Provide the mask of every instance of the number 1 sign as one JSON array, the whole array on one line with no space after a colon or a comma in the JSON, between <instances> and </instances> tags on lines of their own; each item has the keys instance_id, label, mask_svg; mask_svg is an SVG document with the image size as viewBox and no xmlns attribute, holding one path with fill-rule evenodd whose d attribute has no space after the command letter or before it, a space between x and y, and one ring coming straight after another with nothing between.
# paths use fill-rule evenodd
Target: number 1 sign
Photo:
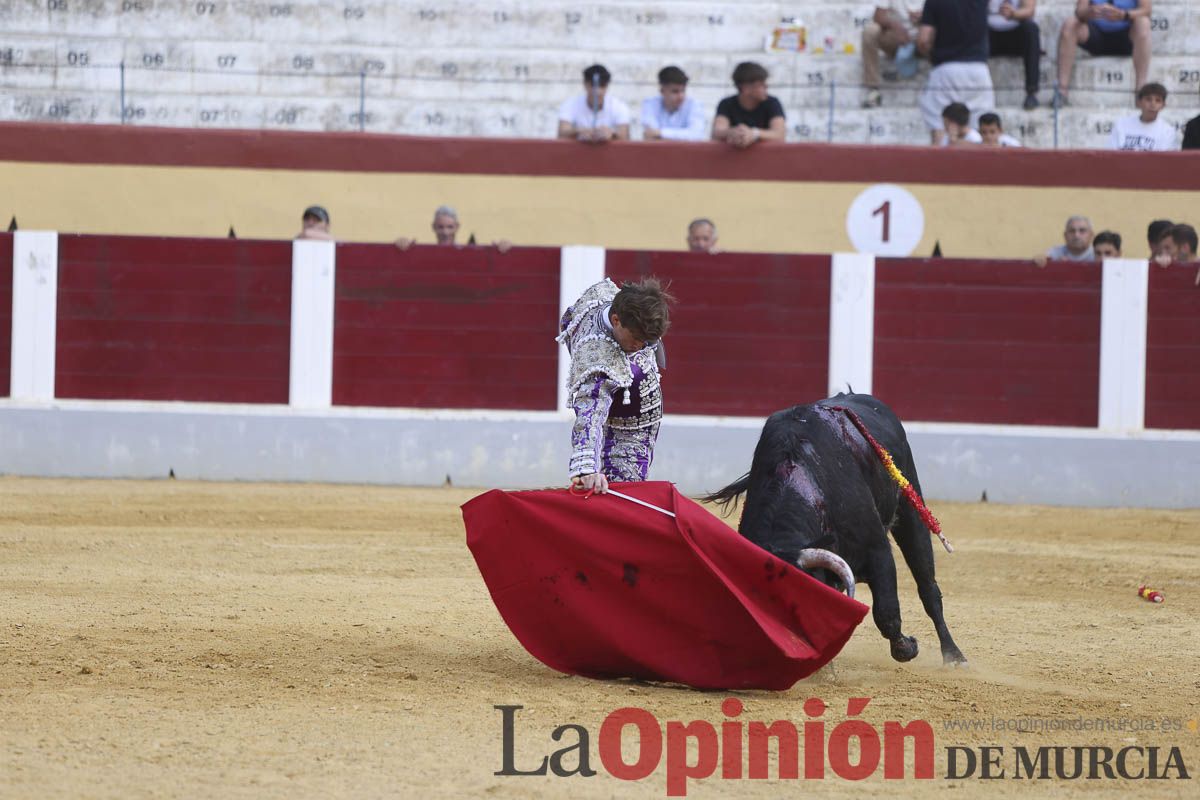
<instances>
[{"instance_id":1,"label":"number 1 sign","mask_svg":"<svg viewBox=\"0 0 1200 800\"><path fill-rule=\"evenodd\" d=\"M849 207L846 219L846 231L856 251L887 256L909 256L921 240L924 230L924 212L918 200L904 188L891 184L877 184L868 188L858 195Z\"/></svg>"}]
</instances>

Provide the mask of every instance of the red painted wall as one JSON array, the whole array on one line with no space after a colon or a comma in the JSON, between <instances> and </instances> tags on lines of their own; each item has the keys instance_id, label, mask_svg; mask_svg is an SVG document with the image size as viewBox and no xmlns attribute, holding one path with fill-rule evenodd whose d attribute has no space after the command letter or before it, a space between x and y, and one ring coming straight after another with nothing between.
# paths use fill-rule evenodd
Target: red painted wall
<instances>
[{"instance_id":1,"label":"red painted wall","mask_svg":"<svg viewBox=\"0 0 1200 800\"><path fill-rule=\"evenodd\" d=\"M948 152L910 146L798 143L776 143L743 151L712 142L669 147L657 142L616 142L604 147L581 149L578 143L563 140L429 137L333 132L198 129L138 126L0 122L0 161L61 163L167 165L355 172L428 173L490 175L539 175L736 180L942 184L1196 190L1194 159L1189 152L1146 153L1133 160L1112 151L1013 149L1000 158L986 149L956 148Z\"/></svg>"},{"instance_id":2,"label":"red painted wall","mask_svg":"<svg viewBox=\"0 0 1200 800\"><path fill-rule=\"evenodd\" d=\"M56 396L67 398L284 403L288 401L290 330L291 243L237 240L63 235L59 240L59 285L56 366Z\"/></svg>"},{"instance_id":3,"label":"red painted wall","mask_svg":"<svg viewBox=\"0 0 1200 800\"><path fill-rule=\"evenodd\" d=\"M347 244L337 246L333 402L338 405L553 410L556 402L558 344L553 340L557 333L560 251L554 248L518 248L504 255L489 247L444 248L420 245L402 253L391 245Z\"/></svg>"},{"instance_id":4,"label":"red painted wall","mask_svg":"<svg viewBox=\"0 0 1200 800\"><path fill-rule=\"evenodd\" d=\"M878 259L876 268L874 393L895 409L902 419L986 423L1091 426L1097 425L1101 286L1100 264L1051 263L1041 270L1029 262Z\"/></svg>"},{"instance_id":5,"label":"red painted wall","mask_svg":"<svg viewBox=\"0 0 1200 800\"><path fill-rule=\"evenodd\" d=\"M0 396L9 397L11 390L12 279L13 235L4 231L0 236Z\"/></svg>"},{"instance_id":6,"label":"red painted wall","mask_svg":"<svg viewBox=\"0 0 1200 800\"><path fill-rule=\"evenodd\" d=\"M286 403L288 393L291 242L60 236L56 393L65 398ZM1096 264L1052 263L1042 270L1024 262L882 259L877 262L874 391L907 420L1089 426L1097 423L1101 272ZM503 255L491 248L415 248L339 243L334 352L334 402L339 405L552 410L556 398L559 250L525 247ZM762 415L825 395L828 370L830 257L608 251L608 273L618 282L654 274L666 281L678 299L667 343L666 401L669 414ZM1194 268L1181 266L1150 271L1146 426L1200 430L1200 313ZM0 395L9 392L13 236L0 232Z\"/></svg>"},{"instance_id":7,"label":"red painted wall","mask_svg":"<svg viewBox=\"0 0 1200 800\"><path fill-rule=\"evenodd\" d=\"M1200 287L1196 286L1197 265L1175 265L1164 269L1151 264L1149 278L1145 425L1149 428L1184 429L1200 429L1200 307Z\"/></svg>"},{"instance_id":8,"label":"red painted wall","mask_svg":"<svg viewBox=\"0 0 1200 800\"><path fill-rule=\"evenodd\" d=\"M807 403L825 396L828 372L828 342L831 257L827 256L736 254L713 255L667 252L609 251L606 257L607 273L617 282L654 275L668 283L678 302L672 312L672 327L665 338L668 360L664 383L664 407L667 413L717 415L766 415L798 403Z\"/></svg>"}]
</instances>

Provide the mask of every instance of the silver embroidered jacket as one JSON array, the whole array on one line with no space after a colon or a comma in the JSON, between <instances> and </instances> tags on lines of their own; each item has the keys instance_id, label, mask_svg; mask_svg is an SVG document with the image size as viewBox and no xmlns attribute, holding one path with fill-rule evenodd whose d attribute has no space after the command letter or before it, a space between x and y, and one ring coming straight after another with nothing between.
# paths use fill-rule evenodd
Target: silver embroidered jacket
<instances>
[{"instance_id":1,"label":"silver embroidered jacket","mask_svg":"<svg viewBox=\"0 0 1200 800\"><path fill-rule=\"evenodd\" d=\"M569 406L575 411L569 476L601 472L612 481L645 481L651 463L662 414L662 401L659 374L653 348L649 347L627 355L615 339L606 317L619 288L610 280L606 279L589 288L561 319L558 340L566 345L572 358L567 386Z\"/></svg>"}]
</instances>

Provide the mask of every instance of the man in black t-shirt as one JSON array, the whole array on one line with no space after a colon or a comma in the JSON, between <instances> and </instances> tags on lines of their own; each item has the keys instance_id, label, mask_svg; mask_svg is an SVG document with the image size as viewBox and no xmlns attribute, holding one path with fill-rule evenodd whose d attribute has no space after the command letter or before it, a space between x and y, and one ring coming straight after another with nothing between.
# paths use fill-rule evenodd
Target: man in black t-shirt
<instances>
[{"instance_id":1,"label":"man in black t-shirt","mask_svg":"<svg viewBox=\"0 0 1200 800\"><path fill-rule=\"evenodd\" d=\"M786 128L784 111L778 99L768 94L767 87L768 71L759 64L752 62L741 62L735 69L732 77L738 93L724 99L718 104L712 130L712 140L726 142L742 150L762 140L784 141L786 134Z\"/></svg>"},{"instance_id":2,"label":"man in black t-shirt","mask_svg":"<svg viewBox=\"0 0 1200 800\"><path fill-rule=\"evenodd\" d=\"M918 29L917 48L922 55L928 55L934 65L918 103L925 121L931 133L931 144L940 145L944 136L941 112L947 105L957 102L967 105L975 122L980 113L994 111L995 102L991 76L987 65L989 41L988 14L988 0L926 0Z\"/></svg>"},{"instance_id":3,"label":"man in black t-shirt","mask_svg":"<svg viewBox=\"0 0 1200 800\"><path fill-rule=\"evenodd\" d=\"M1182 150L1196 149L1200 149L1200 114L1186 123L1183 135Z\"/></svg>"}]
</instances>

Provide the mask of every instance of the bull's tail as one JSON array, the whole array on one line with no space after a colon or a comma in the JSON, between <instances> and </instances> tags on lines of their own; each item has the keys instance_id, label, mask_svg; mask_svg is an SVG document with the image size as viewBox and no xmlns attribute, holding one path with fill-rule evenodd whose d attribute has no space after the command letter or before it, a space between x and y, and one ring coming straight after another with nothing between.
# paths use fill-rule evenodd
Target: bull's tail
<instances>
[{"instance_id":1,"label":"bull's tail","mask_svg":"<svg viewBox=\"0 0 1200 800\"><path fill-rule=\"evenodd\" d=\"M750 473L746 473L734 482L715 492L704 496L702 500L708 503L715 503L720 506L722 515L726 515L736 508L739 499L748 489L750 482Z\"/></svg>"}]
</instances>

